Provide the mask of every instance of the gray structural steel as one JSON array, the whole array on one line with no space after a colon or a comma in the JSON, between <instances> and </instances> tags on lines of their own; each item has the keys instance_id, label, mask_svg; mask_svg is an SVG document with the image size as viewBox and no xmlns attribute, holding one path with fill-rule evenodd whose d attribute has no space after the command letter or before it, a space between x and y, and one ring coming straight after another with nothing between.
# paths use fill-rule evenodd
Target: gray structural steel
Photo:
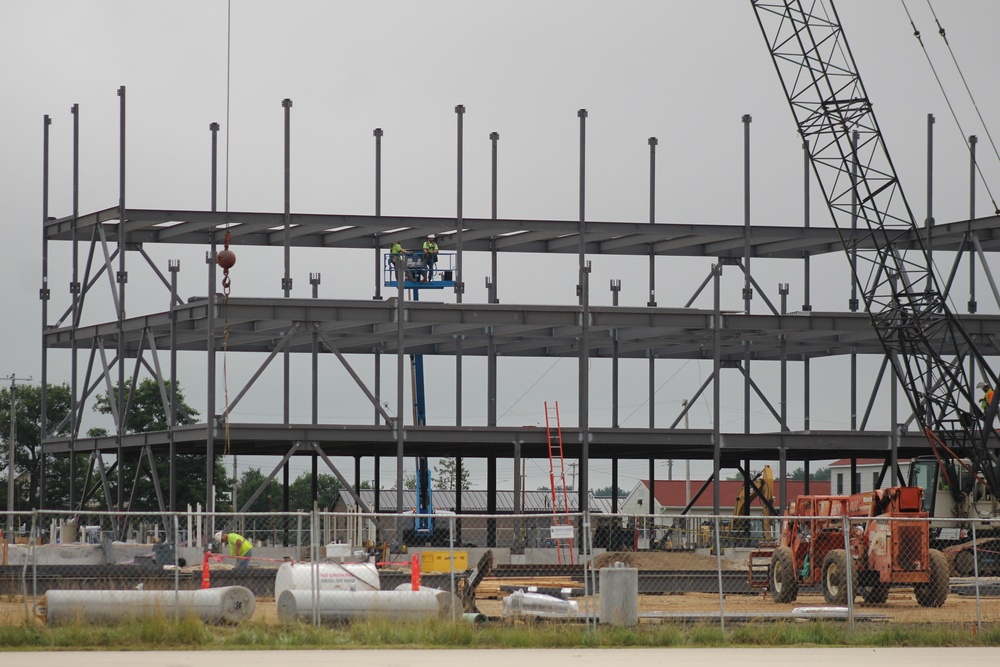
<instances>
[{"instance_id":1,"label":"gray structural steel","mask_svg":"<svg viewBox=\"0 0 1000 667\"><path fill-rule=\"evenodd\" d=\"M312 455L314 478L320 458L348 488L359 486L361 457L374 457L377 484L381 457L397 457L397 496L399 505L403 455L449 456L487 459L487 491L496 494L497 458L513 458L516 499L521 459L548 456L542 429L497 426L497 362L504 357L579 357L580 424L563 428L567 456L580 460L582 499L590 459L611 460L613 493L617 494L618 459L649 459L651 483L655 459L713 459L715 480L723 467L737 467L748 480L751 460L780 460L779 479L785 480L787 460L809 460L874 457L892 461L929 452L923 434L867 430L868 415L886 370L884 361L861 424L857 422L857 372L851 372L851 431L814 431L810 425L810 359L849 354L855 369L857 354L884 354L866 315L855 312L814 312L810 302L810 257L843 250L842 232L809 224L809 166L803 174L805 210L802 226L750 226L748 178L744 225L655 223L655 138L650 138L650 223L601 222L585 219L585 110L580 109L580 215L577 221L506 219L497 217L497 133L492 133L492 216L488 219L465 218L462 209L462 119L465 109L457 106L457 208L455 217L410 217L381 215L381 129L376 129L375 216L302 214L291 212L289 145L291 100L283 100L285 131L284 212L218 212L216 123L212 123L212 205L209 211L177 211L125 207L125 89L121 88L119 205L82 215L77 209L79 108L74 104L73 212L62 218L48 218L49 115L44 120L42 303L42 400L45 405L50 351L70 351L72 402L68 436L43 439L43 454L92 453L105 471L102 455L141 449L151 459L170 453L207 452L211 484L212 457L226 444L232 453L282 456L267 482L284 466L287 505L287 461L295 455ZM445 355L456 358L456 385L461 388L463 355L487 358L487 424L463 425L459 390L454 425L407 426L381 409L380 358L387 353L397 356L397 415L402 415L403 354ZM207 418L202 424L178 425L176 411L168 408L169 430L129 435L124 428L127 400L123 391L113 411L117 433L108 437L80 438L79 419L87 399L116 382L123 386L129 362L133 379L143 370L158 380L165 405L173 405L178 351L207 351ZM655 428L651 407L649 428L621 428L618 423L618 359L648 358L652 400L655 359L712 359L713 376L695 391L669 428ZM456 248L455 304L407 301L400 283L394 299L382 300L382 247L388 237L406 243L434 233L443 247ZM229 404L230 411L272 360L283 358L283 423L228 423L217 407L216 354L224 337L229 351L257 352L264 357L255 375ZM500 304L497 253L578 253L578 305L533 306ZM311 274L312 298L293 298L289 248L369 249L375 252L374 300L318 299L319 274ZM231 298L217 294L215 255L228 236L232 245L284 248L283 298ZM375 408L372 425L320 424L316 359L321 354L335 354ZM637 255L649 257L649 299L646 307L618 307L619 282L612 281L614 307L591 306L588 256ZM983 253L1000 250L1000 220L997 216L934 225L928 196L927 226L919 232L934 252L955 252L947 289L963 256L979 257L998 305L1000 300ZM724 368L742 372L746 406L753 392L780 425L772 432L752 433L747 416L742 434L721 432L719 381ZM658 307L654 297L655 257L706 257L715 260L683 308ZM142 248L148 243L197 244L207 248L206 295L184 299L177 291L178 264L170 263L166 278ZM788 285L779 286L780 309L763 295L750 270L750 257L798 259L803 265L804 302L797 312L787 312ZM170 292L170 310L126 317L126 258L146 263ZM589 425L588 360L597 358L612 360L612 427ZM53 320L48 273L50 242L68 241L72 255L71 301L65 313ZM288 401L291 354L311 354L312 424L290 423ZM491 253L487 304L463 301L462 253ZM100 281L109 281L116 321L81 326L83 303ZM793 431L787 423L787 361L803 362L803 429ZM971 314L961 317L965 327L989 353L997 353L998 315ZM744 272L742 312L721 310L721 275L726 265ZM777 408L752 378L750 361L780 362L780 397ZM712 384L713 429L678 428L688 408ZM347 355L373 355L375 367L372 389L351 367ZM868 232L845 242L864 254L883 242ZM329 460L332 455L355 458L354 480L348 480ZM710 285L715 305L708 310L690 307ZM745 116L745 167L750 172L749 116ZM765 313L751 313L750 300L756 288ZM80 356L89 354L85 379L78 379ZM118 466L118 508L123 506L122 466ZM893 238L899 247L917 246L917 238ZM157 356L169 353L168 373L163 372ZM896 393L892 387L892 423L897 424ZM171 468L169 503L173 504L175 482ZM79 261L85 252L86 268L80 276ZM60 427L42 423L46 434Z\"/></svg>"}]
</instances>

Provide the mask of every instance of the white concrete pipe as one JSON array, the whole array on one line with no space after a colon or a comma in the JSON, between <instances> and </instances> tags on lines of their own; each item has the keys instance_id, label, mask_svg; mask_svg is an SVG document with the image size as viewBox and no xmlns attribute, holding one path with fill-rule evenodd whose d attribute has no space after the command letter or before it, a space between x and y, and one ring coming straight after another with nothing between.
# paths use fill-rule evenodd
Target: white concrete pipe
<instances>
[{"instance_id":1,"label":"white concrete pipe","mask_svg":"<svg viewBox=\"0 0 1000 667\"><path fill-rule=\"evenodd\" d=\"M430 591L320 591L317 596L310 590L291 589L283 592L277 602L277 614L280 621L312 620L314 605L318 604L320 620L324 622L342 622L359 619L416 620L441 617L450 618L453 607L461 614L460 603L454 595L445 591L434 592Z\"/></svg>"},{"instance_id":2,"label":"white concrete pipe","mask_svg":"<svg viewBox=\"0 0 1000 667\"><path fill-rule=\"evenodd\" d=\"M371 563L284 563L279 566L275 578L274 599L278 600L283 592L290 589L303 590L310 590L314 588L318 577L319 590L376 591L380 590L380 580L378 571L375 565Z\"/></svg>"},{"instance_id":3,"label":"white concrete pipe","mask_svg":"<svg viewBox=\"0 0 1000 667\"><path fill-rule=\"evenodd\" d=\"M238 586L181 591L158 590L48 590L39 612L48 624L71 623L77 621L110 623L133 619L160 616L170 619L176 613L182 616L192 615L208 623L238 624L251 618L255 610L255 597L249 589Z\"/></svg>"}]
</instances>

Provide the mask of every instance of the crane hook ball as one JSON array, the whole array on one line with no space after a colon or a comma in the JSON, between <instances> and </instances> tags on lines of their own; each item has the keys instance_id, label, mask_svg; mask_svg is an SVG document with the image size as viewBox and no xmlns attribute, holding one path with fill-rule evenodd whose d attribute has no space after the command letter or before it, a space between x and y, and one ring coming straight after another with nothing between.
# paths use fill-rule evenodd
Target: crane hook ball
<instances>
[{"instance_id":1,"label":"crane hook ball","mask_svg":"<svg viewBox=\"0 0 1000 667\"><path fill-rule=\"evenodd\" d=\"M235 253L227 248L218 252L217 257L217 264L222 268L228 270L234 266L236 262L236 257Z\"/></svg>"}]
</instances>

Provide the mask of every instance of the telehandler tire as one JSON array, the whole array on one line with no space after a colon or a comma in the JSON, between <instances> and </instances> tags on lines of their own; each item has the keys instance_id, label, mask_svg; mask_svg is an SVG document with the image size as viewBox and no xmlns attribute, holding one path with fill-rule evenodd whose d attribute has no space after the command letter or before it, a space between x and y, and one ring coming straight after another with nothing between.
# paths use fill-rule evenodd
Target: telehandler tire
<instances>
[{"instance_id":1,"label":"telehandler tire","mask_svg":"<svg viewBox=\"0 0 1000 667\"><path fill-rule=\"evenodd\" d=\"M788 603L796 600L798 589L798 580L791 548L787 547L779 547L774 551L769 568L769 577L772 599L778 603Z\"/></svg>"},{"instance_id":2,"label":"telehandler tire","mask_svg":"<svg viewBox=\"0 0 1000 667\"><path fill-rule=\"evenodd\" d=\"M828 603L839 605L846 605L848 601L847 576L848 558L845 549L831 550L824 559L822 566L822 581L824 597ZM855 567L852 573L853 585L857 586L857 571ZM851 566L855 565L851 560Z\"/></svg>"},{"instance_id":3,"label":"telehandler tire","mask_svg":"<svg viewBox=\"0 0 1000 667\"><path fill-rule=\"evenodd\" d=\"M883 604L887 599L891 588L891 584L878 581L871 584L859 586L860 594L865 603L870 605Z\"/></svg>"},{"instance_id":4,"label":"telehandler tire","mask_svg":"<svg viewBox=\"0 0 1000 667\"><path fill-rule=\"evenodd\" d=\"M944 605L950 591L950 567L946 557L940 551L932 549L928 551L930 576L928 583L917 584L914 588L915 597L920 605L926 607L940 607Z\"/></svg>"}]
</instances>

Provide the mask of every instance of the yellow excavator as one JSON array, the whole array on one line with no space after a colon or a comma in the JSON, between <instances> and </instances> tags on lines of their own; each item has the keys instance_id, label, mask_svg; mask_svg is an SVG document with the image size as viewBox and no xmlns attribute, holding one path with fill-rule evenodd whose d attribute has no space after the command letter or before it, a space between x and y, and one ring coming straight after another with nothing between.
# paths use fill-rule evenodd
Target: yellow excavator
<instances>
[{"instance_id":1,"label":"yellow excavator","mask_svg":"<svg viewBox=\"0 0 1000 667\"><path fill-rule=\"evenodd\" d=\"M756 497L761 501L763 516L764 514L762 539L766 541L772 539L772 520L766 517L773 516L774 484L773 472L770 466L765 465L750 481L750 498L746 497L746 486L741 487L734 503L733 517L749 517L748 507ZM738 529L742 524L744 536L749 539L749 524L747 520L734 519L733 526Z\"/></svg>"},{"instance_id":2,"label":"yellow excavator","mask_svg":"<svg viewBox=\"0 0 1000 667\"><path fill-rule=\"evenodd\" d=\"M733 505L733 520L722 520L720 527L720 545L726 546L752 547L764 542L769 542L773 540L772 524L775 513L773 504L774 496L774 480L772 468L765 465L761 471L753 475L749 485L750 491L748 500L746 492L747 485L742 485ZM756 499L760 501L764 518L760 532L753 534L749 512L749 505ZM709 547L713 554L715 546L711 526L707 524L702 526L699 536L699 546Z\"/></svg>"}]
</instances>

